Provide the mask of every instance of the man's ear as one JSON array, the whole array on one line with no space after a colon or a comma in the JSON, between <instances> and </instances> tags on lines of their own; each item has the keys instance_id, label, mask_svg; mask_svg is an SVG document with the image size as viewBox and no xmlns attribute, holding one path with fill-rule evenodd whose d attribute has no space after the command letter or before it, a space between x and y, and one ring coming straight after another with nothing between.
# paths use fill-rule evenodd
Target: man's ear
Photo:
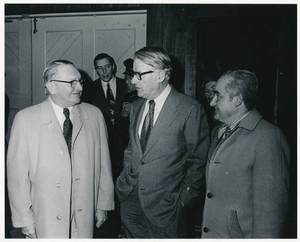
<instances>
[{"instance_id":1,"label":"man's ear","mask_svg":"<svg viewBox=\"0 0 300 242\"><path fill-rule=\"evenodd\" d=\"M236 99L235 104L236 107L240 106L243 102L243 98L242 94L239 94L234 97Z\"/></svg>"},{"instance_id":2,"label":"man's ear","mask_svg":"<svg viewBox=\"0 0 300 242\"><path fill-rule=\"evenodd\" d=\"M48 93L55 94L55 85L51 82L47 82L46 81L45 86L48 90L50 92Z\"/></svg>"},{"instance_id":3,"label":"man's ear","mask_svg":"<svg viewBox=\"0 0 300 242\"><path fill-rule=\"evenodd\" d=\"M159 72L158 70L158 82L160 82L160 83L164 81L166 77L166 74L164 70L160 70Z\"/></svg>"}]
</instances>

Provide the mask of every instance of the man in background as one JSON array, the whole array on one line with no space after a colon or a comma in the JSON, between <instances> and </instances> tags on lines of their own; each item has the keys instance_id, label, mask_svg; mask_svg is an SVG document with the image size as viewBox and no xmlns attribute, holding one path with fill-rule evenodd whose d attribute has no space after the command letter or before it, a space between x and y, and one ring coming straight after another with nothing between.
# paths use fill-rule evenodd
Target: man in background
<instances>
[{"instance_id":1,"label":"man in background","mask_svg":"<svg viewBox=\"0 0 300 242\"><path fill-rule=\"evenodd\" d=\"M204 183L204 178L206 159L209 143L209 131L204 109L197 101L176 91L169 83L172 68L169 56L161 47L145 47L135 53L134 58L133 72L134 76L131 82L136 86L137 93L140 98L133 102L130 111L130 138L129 145L124 154L124 168L117 180L115 187L121 206L121 216L124 229L127 238L187 238L186 206L192 205L199 193L201 187Z\"/></svg>"},{"instance_id":2,"label":"man in background","mask_svg":"<svg viewBox=\"0 0 300 242\"><path fill-rule=\"evenodd\" d=\"M28 238L92 238L95 219L97 228L101 226L107 218L107 210L114 210L114 190L108 146L106 125L101 111L92 105L84 103L80 103L83 81L79 72L71 62L63 60L58 60L51 63L44 71L44 84L48 95L47 100L37 105L24 109L17 113L12 128L9 143L7 159L8 187L11 208L13 227L22 228L22 233Z\"/></svg>"},{"instance_id":3,"label":"man in background","mask_svg":"<svg viewBox=\"0 0 300 242\"><path fill-rule=\"evenodd\" d=\"M117 113L120 108L123 99L127 92L126 82L122 79L115 76L117 69L114 59L106 53L99 53L94 59L94 67L96 71L99 78L94 81L93 84L94 89L93 94L92 103L99 108L102 112L108 129L109 147L111 159L113 177L115 181L116 174L119 174L118 162L114 148L115 138L115 120ZM104 225L99 229L95 229L95 238L117 238L120 225L115 217L115 211L113 211L108 213L108 219Z\"/></svg>"},{"instance_id":4,"label":"man in background","mask_svg":"<svg viewBox=\"0 0 300 242\"><path fill-rule=\"evenodd\" d=\"M94 67L99 77L99 78L94 81L95 90L92 103L99 108L102 112L104 116L108 130L109 135L109 139L110 148L112 148L114 132L114 125L115 117L120 107L122 101L124 97L127 93L127 89L125 81L115 76L116 71L117 67L113 58L105 53L99 53L94 59Z\"/></svg>"},{"instance_id":5,"label":"man in background","mask_svg":"<svg viewBox=\"0 0 300 242\"><path fill-rule=\"evenodd\" d=\"M215 89L215 95L211 102L211 106L215 108L214 118L223 123L214 129L212 135L212 141L209 153L206 175L206 182L207 186L202 225L202 238L277 238L283 236L288 208L289 176L290 152L288 143L279 128L265 121L255 108L258 89L258 81L254 73L244 70L227 71L218 79Z\"/></svg>"}]
</instances>

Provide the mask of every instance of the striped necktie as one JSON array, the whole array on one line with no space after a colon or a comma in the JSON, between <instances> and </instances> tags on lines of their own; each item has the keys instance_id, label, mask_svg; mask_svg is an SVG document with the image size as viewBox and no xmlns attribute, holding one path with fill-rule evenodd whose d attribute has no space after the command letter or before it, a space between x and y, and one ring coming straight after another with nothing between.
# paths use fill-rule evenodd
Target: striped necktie
<instances>
[{"instance_id":1,"label":"striped necktie","mask_svg":"<svg viewBox=\"0 0 300 242\"><path fill-rule=\"evenodd\" d=\"M110 87L110 85L108 82L107 87L107 98L109 105L111 116L114 116L115 103L115 99L114 98L113 93Z\"/></svg>"},{"instance_id":2,"label":"striped necktie","mask_svg":"<svg viewBox=\"0 0 300 242\"><path fill-rule=\"evenodd\" d=\"M154 100L150 100L149 103L149 110L144 120L144 121L141 132L141 136L140 140L141 146L143 153L144 153L148 140L150 136L151 131L153 126L154 110L155 104Z\"/></svg>"},{"instance_id":3,"label":"striped necktie","mask_svg":"<svg viewBox=\"0 0 300 242\"><path fill-rule=\"evenodd\" d=\"M70 113L68 108L64 108L63 111L64 114L66 118L63 124L63 134L67 144L70 156L71 157L72 138L72 130L73 126L69 116L70 116Z\"/></svg>"},{"instance_id":4,"label":"striped necktie","mask_svg":"<svg viewBox=\"0 0 300 242\"><path fill-rule=\"evenodd\" d=\"M225 130L223 132L217 142L217 145L225 138L230 134L231 130L229 126L226 126Z\"/></svg>"}]
</instances>

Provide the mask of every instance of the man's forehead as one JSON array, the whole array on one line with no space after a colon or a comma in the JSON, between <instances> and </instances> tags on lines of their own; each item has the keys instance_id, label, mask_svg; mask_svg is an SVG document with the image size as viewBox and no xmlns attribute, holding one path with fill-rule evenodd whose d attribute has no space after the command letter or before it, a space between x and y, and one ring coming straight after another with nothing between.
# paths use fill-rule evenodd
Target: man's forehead
<instances>
[{"instance_id":1,"label":"man's forehead","mask_svg":"<svg viewBox=\"0 0 300 242\"><path fill-rule=\"evenodd\" d=\"M106 65L111 64L110 60L108 58L105 58L97 60L97 62L96 62L98 66L102 66Z\"/></svg>"},{"instance_id":2,"label":"man's forehead","mask_svg":"<svg viewBox=\"0 0 300 242\"><path fill-rule=\"evenodd\" d=\"M70 79L76 79L79 75L80 77L80 72L72 65L60 65L55 67L53 68L55 68L53 77L66 77Z\"/></svg>"},{"instance_id":3,"label":"man's forehead","mask_svg":"<svg viewBox=\"0 0 300 242\"><path fill-rule=\"evenodd\" d=\"M148 69L152 67L141 60L136 58L137 59L134 59L133 69L136 69L136 67L142 68L146 69L144 68Z\"/></svg>"},{"instance_id":4,"label":"man's forehead","mask_svg":"<svg viewBox=\"0 0 300 242\"><path fill-rule=\"evenodd\" d=\"M215 90L219 92L226 91L225 87L228 83L231 78L228 76L222 76L217 82L216 87L215 85Z\"/></svg>"},{"instance_id":5,"label":"man's forehead","mask_svg":"<svg viewBox=\"0 0 300 242\"><path fill-rule=\"evenodd\" d=\"M215 81L211 81L209 82L204 86L207 88L211 88L216 86L216 82Z\"/></svg>"}]
</instances>

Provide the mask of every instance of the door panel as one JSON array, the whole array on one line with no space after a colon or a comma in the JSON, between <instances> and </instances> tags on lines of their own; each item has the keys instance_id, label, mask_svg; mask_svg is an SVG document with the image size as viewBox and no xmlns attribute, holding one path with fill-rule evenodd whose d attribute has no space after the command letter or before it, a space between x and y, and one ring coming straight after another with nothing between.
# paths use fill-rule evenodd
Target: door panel
<instances>
[{"instance_id":1,"label":"door panel","mask_svg":"<svg viewBox=\"0 0 300 242\"><path fill-rule=\"evenodd\" d=\"M7 138L9 139L9 132L11 125L16 113L20 110L29 106L32 105L31 98L31 22L28 18L23 20L14 20L10 22L5 23L5 92L9 99L9 114L7 122Z\"/></svg>"},{"instance_id":2,"label":"door panel","mask_svg":"<svg viewBox=\"0 0 300 242\"><path fill-rule=\"evenodd\" d=\"M77 68L86 73L87 77L93 80L97 78L96 73L93 67L93 60L96 55L100 53L107 53L115 59L117 67L117 76L122 77L125 69L123 65L123 61L128 58L133 58L134 52L146 45L146 12L129 14L115 13L111 13L107 15L99 16L67 17L37 19L36 26L37 32L32 35L33 51L33 104L39 103L45 99L43 82L41 77L46 66L54 60L59 59L65 59L73 62Z\"/></svg>"}]
</instances>

